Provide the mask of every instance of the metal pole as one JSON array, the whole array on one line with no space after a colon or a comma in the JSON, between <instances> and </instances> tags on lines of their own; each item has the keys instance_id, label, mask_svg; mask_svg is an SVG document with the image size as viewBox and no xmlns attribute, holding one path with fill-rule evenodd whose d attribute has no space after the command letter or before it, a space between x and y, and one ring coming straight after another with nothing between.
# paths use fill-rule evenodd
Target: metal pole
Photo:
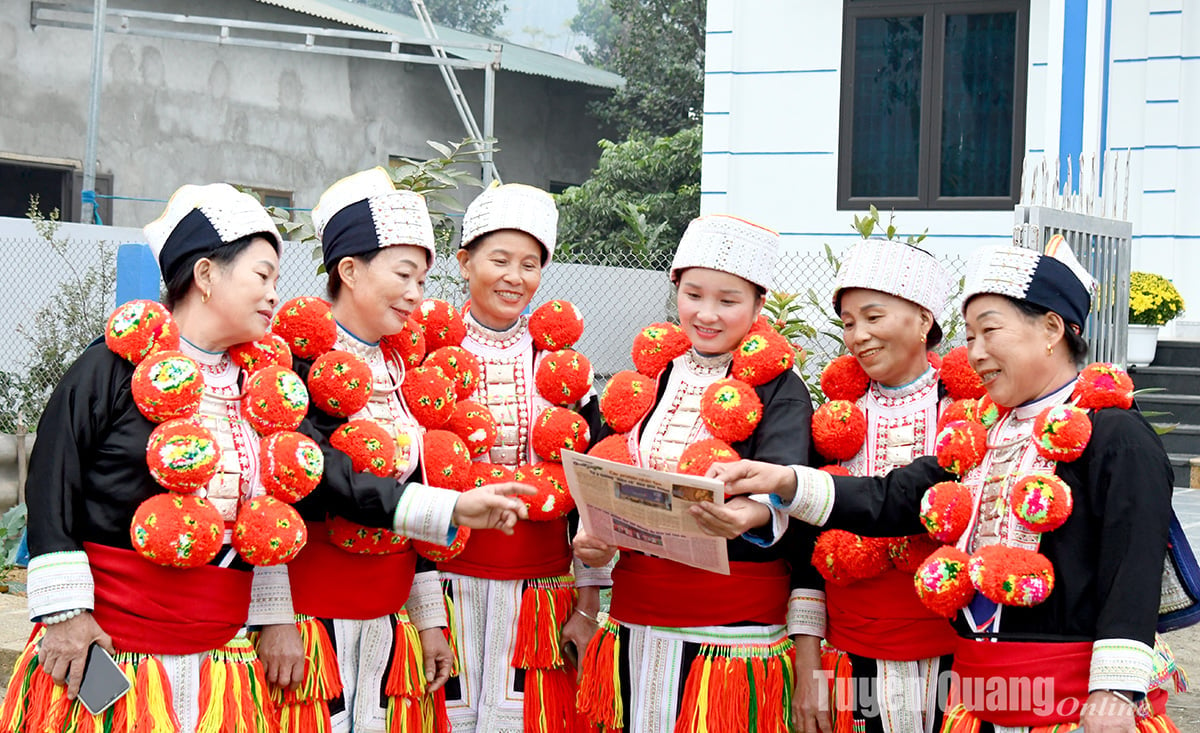
<instances>
[{"instance_id":1,"label":"metal pole","mask_svg":"<svg viewBox=\"0 0 1200 733\"><path fill-rule=\"evenodd\" d=\"M495 76L496 78L495 63L485 66L484 105L483 136L487 141L482 174L484 184L489 186L493 179L498 179L493 158L493 147L491 141L494 135Z\"/></svg>"},{"instance_id":2,"label":"metal pole","mask_svg":"<svg viewBox=\"0 0 1200 733\"><path fill-rule=\"evenodd\" d=\"M98 119L103 70L103 46L107 0L95 0L93 24L93 45L91 86L88 125L83 165L84 165L81 201L82 222L91 223L95 221L96 204L94 194L96 167L96 156Z\"/></svg>"}]
</instances>

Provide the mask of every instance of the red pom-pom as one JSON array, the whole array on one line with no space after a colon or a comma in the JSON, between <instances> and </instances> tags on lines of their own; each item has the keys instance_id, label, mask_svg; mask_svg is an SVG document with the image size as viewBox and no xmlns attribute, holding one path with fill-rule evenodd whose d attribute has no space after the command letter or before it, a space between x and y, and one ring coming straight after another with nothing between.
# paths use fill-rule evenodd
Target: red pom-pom
<instances>
[{"instance_id":1,"label":"red pom-pom","mask_svg":"<svg viewBox=\"0 0 1200 733\"><path fill-rule=\"evenodd\" d=\"M471 467L471 478L473 487L477 487L508 482L513 480L513 473L502 465L486 462L474 462Z\"/></svg>"},{"instance_id":2,"label":"red pom-pom","mask_svg":"<svg viewBox=\"0 0 1200 733\"><path fill-rule=\"evenodd\" d=\"M133 399L140 412L149 420L158 423L177 418L190 417L196 413L199 408L204 389L204 378L197 363L189 357L178 351L156 351L142 360L134 370L131 387Z\"/></svg>"},{"instance_id":3,"label":"red pom-pom","mask_svg":"<svg viewBox=\"0 0 1200 733\"><path fill-rule=\"evenodd\" d=\"M475 392L478 386L481 375L479 360L472 354L459 346L444 346L428 354L423 363L424 368L435 367L441 369L444 375L454 383L456 399L465 399Z\"/></svg>"},{"instance_id":4,"label":"red pom-pom","mask_svg":"<svg viewBox=\"0 0 1200 733\"><path fill-rule=\"evenodd\" d=\"M618 433L627 433L648 414L653 406L656 394L656 386L653 380L637 372L626 370L617 373L608 381L600 397L600 408L604 421Z\"/></svg>"},{"instance_id":5,"label":"red pom-pom","mask_svg":"<svg viewBox=\"0 0 1200 733\"><path fill-rule=\"evenodd\" d=\"M940 542L950 544L956 543L969 524L973 515L973 497L969 488L958 482L941 482L933 485L925 493L922 499L920 517L929 535Z\"/></svg>"},{"instance_id":6,"label":"red pom-pom","mask_svg":"<svg viewBox=\"0 0 1200 733\"><path fill-rule=\"evenodd\" d=\"M1081 456L1091 438L1092 426L1085 410L1069 405L1058 405L1045 410L1036 417L1034 424L1034 436L1039 454L1046 460L1068 462L1076 460Z\"/></svg>"},{"instance_id":7,"label":"red pom-pom","mask_svg":"<svg viewBox=\"0 0 1200 733\"><path fill-rule=\"evenodd\" d=\"M627 465L634 465L628 446L628 434L614 434L606 437L594 445L588 450L587 455Z\"/></svg>"},{"instance_id":8,"label":"red pom-pom","mask_svg":"<svg viewBox=\"0 0 1200 733\"><path fill-rule=\"evenodd\" d=\"M420 540L412 540L412 547L420 555L434 562L444 562L453 559L462 553L465 549L471 533L470 527L459 527L454 541L448 547Z\"/></svg>"},{"instance_id":9,"label":"red pom-pom","mask_svg":"<svg viewBox=\"0 0 1200 733\"><path fill-rule=\"evenodd\" d=\"M445 427L463 440L471 456L478 457L485 455L494 445L498 433L495 420L490 410L478 402L465 400L456 402L453 412Z\"/></svg>"},{"instance_id":10,"label":"red pom-pom","mask_svg":"<svg viewBox=\"0 0 1200 733\"><path fill-rule=\"evenodd\" d=\"M1132 380L1126 372L1112 364L1096 362L1089 365L1083 369L1079 376L1074 395L1080 408L1087 409L1101 409L1109 407L1128 409L1132 407L1134 387Z\"/></svg>"},{"instance_id":11,"label":"red pom-pom","mask_svg":"<svg viewBox=\"0 0 1200 733\"><path fill-rule=\"evenodd\" d=\"M815 446L820 454L830 459L839 461L851 458L859 452L865 440L867 427L865 415L857 405L847 400L832 400L820 406L814 413L812 419L812 432Z\"/></svg>"},{"instance_id":12,"label":"red pom-pom","mask_svg":"<svg viewBox=\"0 0 1200 733\"><path fill-rule=\"evenodd\" d=\"M1014 486L1010 499L1010 508L1014 516L1033 531L1040 532L1047 532L1055 530L1065 522L1071 513L1073 502L1071 489L1061 478L1052 474L1031 474L1020 478Z\"/></svg>"},{"instance_id":13,"label":"red pom-pom","mask_svg":"<svg viewBox=\"0 0 1200 733\"><path fill-rule=\"evenodd\" d=\"M793 349L786 339L772 329L767 331L749 334L734 351L731 369L731 376L753 386L758 386L766 383L793 367L795 354Z\"/></svg>"},{"instance_id":14,"label":"red pom-pom","mask_svg":"<svg viewBox=\"0 0 1200 733\"><path fill-rule=\"evenodd\" d=\"M534 451L543 458L552 461L561 461L562 450L569 450L585 454L590 441L590 435L587 423L579 414L565 408L554 406L542 411L533 423L531 443Z\"/></svg>"},{"instance_id":15,"label":"red pom-pom","mask_svg":"<svg viewBox=\"0 0 1200 733\"><path fill-rule=\"evenodd\" d=\"M445 430L430 430L423 436L423 459L426 472L426 480L431 486L459 491L466 491L473 487L471 471L472 467L471 455L464 441L453 433Z\"/></svg>"},{"instance_id":16,"label":"red pom-pom","mask_svg":"<svg viewBox=\"0 0 1200 733\"><path fill-rule=\"evenodd\" d=\"M151 475L161 485L173 491L188 494L207 486L220 467L222 452L215 436L211 431L191 419L183 418L164 422L151 433L147 447L147 461Z\"/></svg>"},{"instance_id":17,"label":"red pom-pom","mask_svg":"<svg viewBox=\"0 0 1200 733\"><path fill-rule=\"evenodd\" d=\"M260 447L260 476L263 484L270 495L287 503L293 503L303 498L316 488L323 474L324 460L321 450L316 442L304 435L295 432L283 431L274 434L262 440Z\"/></svg>"},{"instance_id":18,"label":"red pom-pom","mask_svg":"<svg viewBox=\"0 0 1200 733\"><path fill-rule=\"evenodd\" d=\"M850 476L851 474L847 468L837 464L830 464L820 467L820 470L835 476Z\"/></svg>"},{"instance_id":19,"label":"red pom-pom","mask_svg":"<svg viewBox=\"0 0 1200 733\"><path fill-rule=\"evenodd\" d=\"M540 306L531 313L528 323L530 334L536 346L543 351L553 351L571 348L581 337L584 330L584 323L582 315L573 303L563 300L552 300Z\"/></svg>"},{"instance_id":20,"label":"red pom-pom","mask_svg":"<svg viewBox=\"0 0 1200 733\"><path fill-rule=\"evenodd\" d=\"M262 340L237 344L228 350L229 356L234 363L251 375L265 366L277 365L287 369L293 369L293 358L289 346L278 334L268 333Z\"/></svg>"},{"instance_id":21,"label":"red pom-pom","mask_svg":"<svg viewBox=\"0 0 1200 733\"><path fill-rule=\"evenodd\" d=\"M943 358L934 351L931 350L926 352L927 361L931 367L932 367L936 370L940 370L943 363Z\"/></svg>"},{"instance_id":22,"label":"red pom-pom","mask_svg":"<svg viewBox=\"0 0 1200 733\"><path fill-rule=\"evenodd\" d=\"M989 395L986 394L979 398L976 412L976 416L979 422L986 428L991 428L1002 417L1008 414L1012 408L1002 407L996 404Z\"/></svg>"},{"instance_id":23,"label":"red pom-pom","mask_svg":"<svg viewBox=\"0 0 1200 733\"><path fill-rule=\"evenodd\" d=\"M593 373L590 361L580 353L569 349L546 353L540 362L535 373L535 383L541 396L553 404L567 406L580 401L592 387Z\"/></svg>"},{"instance_id":24,"label":"red pom-pom","mask_svg":"<svg viewBox=\"0 0 1200 733\"><path fill-rule=\"evenodd\" d=\"M656 378L672 360L688 351L691 346L690 340L680 326L666 322L658 322L642 329L633 341L632 358L637 371L650 378Z\"/></svg>"},{"instance_id":25,"label":"red pom-pom","mask_svg":"<svg viewBox=\"0 0 1200 733\"><path fill-rule=\"evenodd\" d=\"M939 417L937 426L938 432L949 423L955 421L972 421L979 422L978 417L978 413L979 401L974 399L960 399L952 402L942 413Z\"/></svg>"},{"instance_id":26,"label":"red pom-pom","mask_svg":"<svg viewBox=\"0 0 1200 733\"><path fill-rule=\"evenodd\" d=\"M427 350L432 352L445 346L460 346L466 335L466 324L459 312L448 302L436 299L425 299L412 315L413 319L423 332Z\"/></svg>"},{"instance_id":27,"label":"red pom-pom","mask_svg":"<svg viewBox=\"0 0 1200 733\"><path fill-rule=\"evenodd\" d=\"M992 545L980 549L970 560L969 573L975 588L988 599L998 604L1029 607L1039 604L1045 600L1053 590L1055 579L1054 569L1049 560L1039 553L1030 550L999 545Z\"/></svg>"},{"instance_id":28,"label":"red pom-pom","mask_svg":"<svg viewBox=\"0 0 1200 733\"><path fill-rule=\"evenodd\" d=\"M396 443L386 430L372 420L359 419L350 421L338 427L330 437L330 445L351 457L353 471L359 472L369 472L378 476L385 477L394 475L396 468L395 463Z\"/></svg>"},{"instance_id":29,"label":"red pom-pom","mask_svg":"<svg viewBox=\"0 0 1200 733\"><path fill-rule=\"evenodd\" d=\"M307 527L296 510L291 506L270 496L261 496L253 499L240 509L233 531L232 545L248 563L258 566L271 566L286 563L295 557L307 543Z\"/></svg>"},{"instance_id":30,"label":"red pom-pom","mask_svg":"<svg viewBox=\"0 0 1200 733\"><path fill-rule=\"evenodd\" d=\"M712 438L696 442L686 447L681 455L676 469L677 473L689 475L704 476L713 463L725 463L737 461L740 457L734 449L726 442L716 438Z\"/></svg>"},{"instance_id":31,"label":"red pom-pom","mask_svg":"<svg viewBox=\"0 0 1200 733\"><path fill-rule=\"evenodd\" d=\"M947 423L938 433L935 442L935 451L940 465L947 470L961 476L980 463L986 450L987 431L979 422L960 420Z\"/></svg>"},{"instance_id":32,"label":"red pom-pom","mask_svg":"<svg viewBox=\"0 0 1200 733\"><path fill-rule=\"evenodd\" d=\"M401 387L401 392L408 407L416 420L427 429L437 429L445 425L453 414L456 402L454 382L437 367L417 367L407 373Z\"/></svg>"},{"instance_id":33,"label":"red pom-pom","mask_svg":"<svg viewBox=\"0 0 1200 733\"><path fill-rule=\"evenodd\" d=\"M943 358L940 373L940 379L945 386L948 394L953 400L966 399L976 399L982 396L985 392L981 379L971 366L966 347L962 346L950 350Z\"/></svg>"},{"instance_id":34,"label":"red pom-pom","mask_svg":"<svg viewBox=\"0 0 1200 733\"><path fill-rule=\"evenodd\" d=\"M546 521L563 517L576 506L570 493L562 464L555 462L540 462L529 465L523 465L518 467L513 480L532 486L538 491L535 495L519 497L528 505L530 521Z\"/></svg>"},{"instance_id":35,"label":"red pom-pom","mask_svg":"<svg viewBox=\"0 0 1200 733\"><path fill-rule=\"evenodd\" d=\"M919 599L933 613L946 618L952 618L957 612L968 604L974 595L975 589L968 575L969 555L953 546L945 546L936 550L923 561L914 576L914 583Z\"/></svg>"},{"instance_id":36,"label":"red pom-pom","mask_svg":"<svg viewBox=\"0 0 1200 733\"><path fill-rule=\"evenodd\" d=\"M153 496L142 502L135 512L130 529L131 546L145 559L166 567L191 568L203 566L214 558L223 544L224 521L219 512L203 498L169 492Z\"/></svg>"},{"instance_id":37,"label":"red pom-pom","mask_svg":"<svg viewBox=\"0 0 1200 733\"><path fill-rule=\"evenodd\" d=\"M418 366L426 356L426 341L422 327L409 317L400 333L385 335L381 339L381 346L395 352L406 369Z\"/></svg>"},{"instance_id":38,"label":"red pom-pom","mask_svg":"<svg viewBox=\"0 0 1200 733\"><path fill-rule=\"evenodd\" d=\"M916 573L926 558L942 545L926 534L920 534L902 537L892 538L889 547L889 556L894 566L901 571L909 573Z\"/></svg>"},{"instance_id":39,"label":"red pom-pom","mask_svg":"<svg viewBox=\"0 0 1200 733\"><path fill-rule=\"evenodd\" d=\"M821 533L815 544L812 563L825 579L836 585L847 585L856 581L877 576L892 567L889 552L890 543L887 539L862 537L846 531L834 529Z\"/></svg>"},{"instance_id":40,"label":"red pom-pom","mask_svg":"<svg viewBox=\"0 0 1200 733\"><path fill-rule=\"evenodd\" d=\"M346 552L367 555L380 555L395 554L407 550L411 545L409 538L385 529L367 527L337 516L332 516L325 522L330 544Z\"/></svg>"},{"instance_id":41,"label":"red pom-pom","mask_svg":"<svg viewBox=\"0 0 1200 733\"><path fill-rule=\"evenodd\" d=\"M347 351L333 350L318 357L313 363L308 376L308 388L313 404L328 414L338 417L347 417L360 411L368 404L373 388L373 376L370 368L363 359Z\"/></svg>"},{"instance_id":42,"label":"red pom-pom","mask_svg":"<svg viewBox=\"0 0 1200 733\"><path fill-rule=\"evenodd\" d=\"M303 381L294 372L279 366L270 366L259 370L247 380L242 401L242 412L246 419L261 435L265 436L281 431L295 430L306 416L309 404L309 397Z\"/></svg>"},{"instance_id":43,"label":"red pom-pom","mask_svg":"<svg viewBox=\"0 0 1200 733\"><path fill-rule=\"evenodd\" d=\"M709 385L702 394L700 414L706 426L713 435L729 443L735 443L749 438L761 420L763 408L760 400L752 387L739 380L724 377Z\"/></svg>"},{"instance_id":44,"label":"red pom-pom","mask_svg":"<svg viewBox=\"0 0 1200 733\"><path fill-rule=\"evenodd\" d=\"M166 308L157 302L149 300L133 300L121 305L110 315L105 328L105 341L108 348L118 355L136 365L151 353L161 350L177 350L180 344L178 329Z\"/></svg>"},{"instance_id":45,"label":"red pom-pom","mask_svg":"<svg viewBox=\"0 0 1200 733\"><path fill-rule=\"evenodd\" d=\"M281 305L273 320L272 332L280 336L296 357L312 360L334 347L337 336L336 327L329 303L317 297L305 296L291 299Z\"/></svg>"},{"instance_id":46,"label":"red pom-pom","mask_svg":"<svg viewBox=\"0 0 1200 733\"><path fill-rule=\"evenodd\" d=\"M869 387L870 379L855 357L851 355L843 355L834 359L826 366L821 375L820 382L821 390L829 401L838 400L855 402L866 393Z\"/></svg>"}]
</instances>

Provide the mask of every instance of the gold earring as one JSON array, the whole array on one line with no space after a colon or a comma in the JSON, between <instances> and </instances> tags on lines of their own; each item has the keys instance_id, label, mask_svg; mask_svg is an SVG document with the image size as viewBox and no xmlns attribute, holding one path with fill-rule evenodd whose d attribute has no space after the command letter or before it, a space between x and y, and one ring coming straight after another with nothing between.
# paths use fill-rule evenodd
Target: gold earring
<instances>
[{"instance_id":1,"label":"gold earring","mask_svg":"<svg viewBox=\"0 0 1200 733\"><path fill-rule=\"evenodd\" d=\"M201 302L205 304L208 302L211 296L211 290L205 290L202 296Z\"/></svg>"},{"instance_id":2,"label":"gold earring","mask_svg":"<svg viewBox=\"0 0 1200 733\"><path fill-rule=\"evenodd\" d=\"M1053 355L1054 351L1053 345L1047 343L1046 347L1047 353L1047 357L1049 357Z\"/></svg>"},{"instance_id":3,"label":"gold earring","mask_svg":"<svg viewBox=\"0 0 1200 733\"><path fill-rule=\"evenodd\" d=\"M922 344L926 343L927 337L924 335L922 335L920 339L920 341Z\"/></svg>"}]
</instances>

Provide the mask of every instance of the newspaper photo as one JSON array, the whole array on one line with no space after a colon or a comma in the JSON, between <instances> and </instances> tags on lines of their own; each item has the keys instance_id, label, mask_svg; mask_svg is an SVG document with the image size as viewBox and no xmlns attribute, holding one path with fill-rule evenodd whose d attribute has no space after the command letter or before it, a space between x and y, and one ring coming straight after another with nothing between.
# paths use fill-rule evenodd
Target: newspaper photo
<instances>
[{"instance_id":1,"label":"newspaper photo","mask_svg":"<svg viewBox=\"0 0 1200 733\"><path fill-rule=\"evenodd\" d=\"M705 501L720 505L724 504L724 485L718 480L639 468L564 450L563 461L568 483L586 533L605 543L659 557L720 574L730 574L726 539L705 534L689 511L690 507Z\"/></svg>"}]
</instances>

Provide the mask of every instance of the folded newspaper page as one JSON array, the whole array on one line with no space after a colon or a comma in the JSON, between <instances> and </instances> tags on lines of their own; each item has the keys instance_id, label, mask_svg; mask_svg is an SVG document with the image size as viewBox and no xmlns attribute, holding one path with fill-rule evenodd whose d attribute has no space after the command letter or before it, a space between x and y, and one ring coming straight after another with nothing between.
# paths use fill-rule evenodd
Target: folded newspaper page
<instances>
[{"instance_id":1,"label":"folded newspaper page","mask_svg":"<svg viewBox=\"0 0 1200 733\"><path fill-rule=\"evenodd\" d=\"M602 542L721 574L730 574L726 539L706 535L688 510L695 504L706 501L719 505L724 504L724 484L717 480L634 467L564 450L562 459L568 483L585 531Z\"/></svg>"}]
</instances>

